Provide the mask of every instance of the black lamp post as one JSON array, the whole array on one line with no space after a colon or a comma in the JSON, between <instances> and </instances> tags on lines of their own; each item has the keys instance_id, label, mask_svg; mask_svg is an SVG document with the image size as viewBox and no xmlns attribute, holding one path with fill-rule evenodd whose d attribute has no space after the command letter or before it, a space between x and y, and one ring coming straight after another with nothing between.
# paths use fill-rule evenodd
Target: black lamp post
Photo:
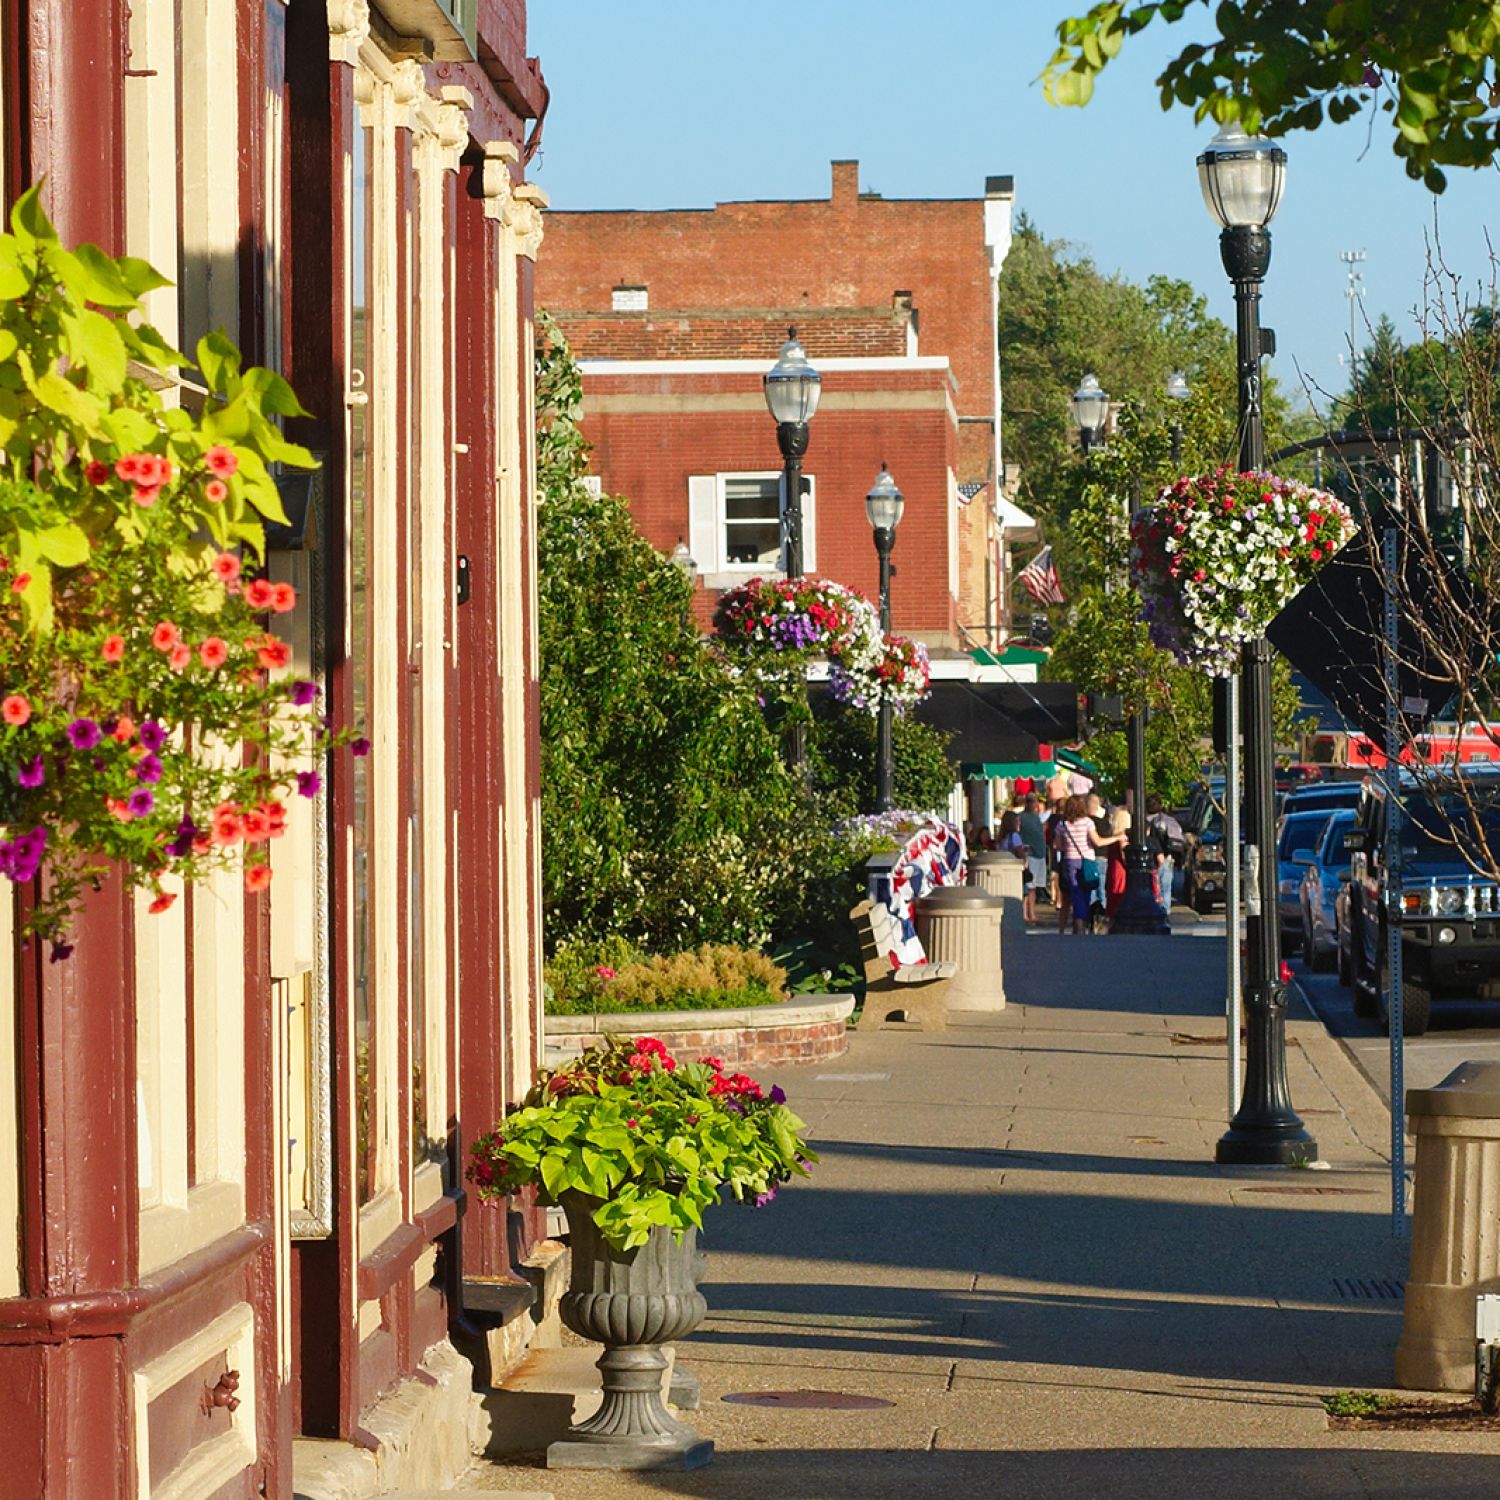
<instances>
[{"instance_id":1,"label":"black lamp post","mask_svg":"<svg viewBox=\"0 0 1500 1500\"><path fill-rule=\"evenodd\" d=\"M763 378L767 406L777 425L777 437L784 468L784 490L781 510L784 571L789 578L801 577L803 570L801 467L808 443L808 426L817 409L822 379L808 361L793 327L776 363Z\"/></svg>"},{"instance_id":2,"label":"black lamp post","mask_svg":"<svg viewBox=\"0 0 1500 1500\"><path fill-rule=\"evenodd\" d=\"M1242 655L1242 700L1245 704L1244 759L1247 848L1254 882L1247 908L1248 971L1244 1002L1248 1033L1245 1081L1241 1103L1229 1128L1217 1143L1216 1160L1222 1163L1280 1165L1316 1158L1318 1147L1291 1106L1285 1051L1286 992L1280 973L1270 644L1263 636L1246 643ZM1270 263L1271 243L1268 227L1279 206L1285 176L1285 152L1266 138L1249 138L1237 123L1225 127L1197 160L1205 203L1221 227L1221 256L1235 293L1238 369L1239 465L1242 472L1264 468L1260 359L1272 346L1259 324L1260 288Z\"/></svg>"},{"instance_id":3,"label":"black lamp post","mask_svg":"<svg viewBox=\"0 0 1500 1500\"><path fill-rule=\"evenodd\" d=\"M1191 391L1184 372L1178 370L1171 373L1166 383L1165 396L1180 410L1180 406L1190 398ZM1181 464L1182 452L1183 428L1175 410L1170 423L1171 461L1175 470Z\"/></svg>"},{"instance_id":4,"label":"black lamp post","mask_svg":"<svg viewBox=\"0 0 1500 1500\"><path fill-rule=\"evenodd\" d=\"M1102 389L1095 375L1090 373L1085 376L1078 389L1070 400L1070 414L1075 425L1079 429L1081 453L1086 457L1099 439L1107 422L1109 403L1109 397Z\"/></svg>"},{"instance_id":5,"label":"black lamp post","mask_svg":"<svg viewBox=\"0 0 1500 1500\"><path fill-rule=\"evenodd\" d=\"M881 632L891 631L890 583L892 571L890 559L895 539L895 532L904 510L904 497L882 462L882 468L866 498L866 512L874 533L874 540L879 560L879 597ZM894 801L893 707L888 696L882 694L878 710L876 812L891 811Z\"/></svg>"}]
</instances>

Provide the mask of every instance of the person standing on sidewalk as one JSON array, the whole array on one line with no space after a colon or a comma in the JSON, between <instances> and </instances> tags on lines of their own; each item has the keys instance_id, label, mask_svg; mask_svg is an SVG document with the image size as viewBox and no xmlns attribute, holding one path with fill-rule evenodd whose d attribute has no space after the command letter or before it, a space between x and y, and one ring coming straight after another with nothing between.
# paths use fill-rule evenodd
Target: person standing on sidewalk
<instances>
[{"instance_id":1,"label":"person standing on sidewalk","mask_svg":"<svg viewBox=\"0 0 1500 1500\"><path fill-rule=\"evenodd\" d=\"M1028 879L1023 896L1023 918L1028 924L1038 921L1036 905L1038 894L1048 883L1048 852L1047 829L1048 816L1038 795L1031 793L1026 797L1019 822L1019 829L1026 850Z\"/></svg>"},{"instance_id":2,"label":"person standing on sidewalk","mask_svg":"<svg viewBox=\"0 0 1500 1500\"><path fill-rule=\"evenodd\" d=\"M1186 849L1183 831L1179 822L1164 810L1161 798L1155 794L1147 796L1146 849L1154 859L1158 890L1158 902L1169 916L1172 908L1176 860Z\"/></svg>"},{"instance_id":3,"label":"person standing on sidewalk","mask_svg":"<svg viewBox=\"0 0 1500 1500\"><path fill-rule=\"evenodd\" d=\"M1081 935L1089 931L1093 896L1099 887L1101 874L1098 852L1124 841L1124 835L1102 838L1088 814L1086 799L1075 794L1064 802L1061 815L1053 820L1053 848L1057 854L1061 899L1058 909L1058 932L1064 933L1071 915L1073 934Z\"/></svg>"}]
</instances>

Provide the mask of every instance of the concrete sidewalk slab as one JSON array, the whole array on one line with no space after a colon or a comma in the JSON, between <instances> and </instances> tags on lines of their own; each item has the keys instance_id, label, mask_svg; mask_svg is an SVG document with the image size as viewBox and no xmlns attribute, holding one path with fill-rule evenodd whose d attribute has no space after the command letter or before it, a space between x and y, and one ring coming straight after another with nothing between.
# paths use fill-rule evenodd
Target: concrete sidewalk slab
<instances>
[{"instance_id":1,"label":"concrete sidewalk slab","mask_svg":"<svg viewBox=\"0 0 1500 1500\"><path fill-rule=\"evenodd\" d=\"M466 1481L474 1489L548 1487L562 1500L679 1495L711 1500L910 1500L914 1496L1140 1500L1354 1500L1469 1500L1500 1488L1500 1453L1489 1434L1329 1433L1319 1397L1338 1389L1387 1387L1400 1321L1406 1247L1390 1237L1384 1109L1344 1052L1310 1019L1289 1021L1291 1091L1332 1170L1221 1169L1212 1156L1226 1119L1222 943L1028 935L1007 947L1008 1010L933 1033L856 1035L839 1069L777 1070L795 1108L816 1122L820 1169L763 1212L720 1211L707 1234L709 1321L678 1353L704 1386L694 1425L718 1447L712 1467L683 1475L542 1474L526 1462L477 1469ZM768 1389L854 1392L894 1403L874 1412L729 1405L728 1393ZM813 1082L815 1071L856 1075Z\"/></svg>"}]
</instances>

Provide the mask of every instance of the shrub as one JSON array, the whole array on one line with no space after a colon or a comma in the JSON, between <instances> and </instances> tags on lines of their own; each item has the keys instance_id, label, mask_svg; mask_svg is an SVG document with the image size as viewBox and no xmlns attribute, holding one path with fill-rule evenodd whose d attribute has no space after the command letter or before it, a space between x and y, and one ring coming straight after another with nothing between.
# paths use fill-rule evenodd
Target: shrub
<instances>
[{"instance_id":1,"label":"shrub","mask_svg":"<svg viewBox=\"0 0 1500 1500\"><path fill-rule=\"evenodd\" d=\"M702 944L695 950L629 961L618 967L600 962L586 967L577 962L578 948L570 949L561 967L554 961L548 968L550 1014L607 1014L634 1011L708 1009L776 1003L786 998L786 971L758 951L725 945Z\"/></svg>"}]
</instances>

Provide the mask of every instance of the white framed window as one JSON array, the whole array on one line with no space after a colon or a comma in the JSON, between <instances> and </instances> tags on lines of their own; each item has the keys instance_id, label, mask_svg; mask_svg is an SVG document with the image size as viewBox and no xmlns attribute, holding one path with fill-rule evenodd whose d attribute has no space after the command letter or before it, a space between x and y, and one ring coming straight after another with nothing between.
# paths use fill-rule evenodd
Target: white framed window
<instances>
[{"instance_id":1,"label":"white framed window","mask_svg":"<svg viewBox=\"0 0 1500 1500\"><path fill-rule=\"evenodd\" d=\"M699 567L699 575L707 588L728 587L754 576L780 575L783 571L781 515L784 503L784 472L774 471L731 472L689 477L689 550ZM802 502L803 566L808 574L816 570L816 533L815 478L804 475L805 492Z\"/></svg>"}]
</instances>

